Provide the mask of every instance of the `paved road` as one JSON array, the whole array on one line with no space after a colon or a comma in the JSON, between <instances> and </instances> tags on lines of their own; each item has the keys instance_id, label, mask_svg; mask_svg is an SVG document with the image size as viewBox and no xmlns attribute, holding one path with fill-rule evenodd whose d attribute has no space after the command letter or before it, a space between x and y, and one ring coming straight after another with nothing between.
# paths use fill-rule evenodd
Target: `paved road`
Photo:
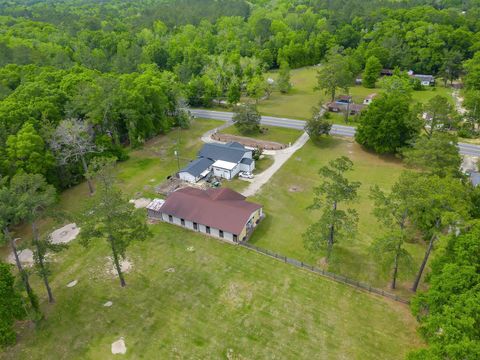
<instances>
[{"instance_id":1,"label":"paved road","mask_svg":"<svg viewBox=\"0 0 480 360\"><path fill-rule=\"evenodd\" d=\"M303 130L305 125L305 121L286 118L282 118L269 116L262 116L261 124L266 125ZM227 121L231 121L233 116L233 112L225 112L205 110L195 109L190 112L197 117ZM342 136L351 137L355 136L355 128L350 126L340 125L333 124L330 134ZM460 154L476 156L480 157L480 145L476 145L464 143L459 143L458 145Z\"/></svg>"}]
</instances>

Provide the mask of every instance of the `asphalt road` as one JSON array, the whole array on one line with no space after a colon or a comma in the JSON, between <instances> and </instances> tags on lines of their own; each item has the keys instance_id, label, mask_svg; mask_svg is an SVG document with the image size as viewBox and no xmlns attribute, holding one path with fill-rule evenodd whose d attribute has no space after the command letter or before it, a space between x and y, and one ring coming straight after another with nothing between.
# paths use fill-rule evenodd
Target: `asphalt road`
<instances>
[{"instance_id":1,"label":"asphalt road","mask_svg":"<svg viewBox=\"0 0 480 360\"><path fill-rule=\"evenodd\" d=\"M305 121L286 118L282 118L269 116L262 116L261 123L262 125L275 126L303 130L305 125ZM226 121L231 121L233 116L232 112L211 111L207 110L195 109L190 111L194 116L204 118ZM351 137L355 136L355 128L350 126L340 125L333 124L330 134L335 135ZM480 145L476 145L464 143L459 143L458 145L460 154L465 155L480 156Z\"/></svg>"}]
</instances>

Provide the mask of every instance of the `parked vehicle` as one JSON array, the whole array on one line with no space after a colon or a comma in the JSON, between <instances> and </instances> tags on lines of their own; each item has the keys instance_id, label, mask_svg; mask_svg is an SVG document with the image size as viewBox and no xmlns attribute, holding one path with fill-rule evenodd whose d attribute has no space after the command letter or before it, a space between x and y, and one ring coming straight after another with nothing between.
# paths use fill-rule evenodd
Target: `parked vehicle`
<instances>
[{"instance_id":1,"label":"parked vehicle","mask_svg":"<svg viewBox=\"0 0 480 360\"><path fill-rule=\"evenodd\" d=\"M254 176L253 175L251 172L240 172L238 176L242 178L253 179Z\"/></svg>"}]
</instances>

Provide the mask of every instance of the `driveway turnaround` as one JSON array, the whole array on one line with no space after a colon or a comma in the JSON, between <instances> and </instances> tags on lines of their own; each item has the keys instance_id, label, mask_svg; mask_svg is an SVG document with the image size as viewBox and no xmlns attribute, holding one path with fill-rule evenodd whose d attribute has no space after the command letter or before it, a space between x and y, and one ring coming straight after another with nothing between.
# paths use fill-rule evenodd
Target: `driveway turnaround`
<instances>
[{"instance_id":1,"label":"driveway turnaround","mask_svg":"<svg viewBox=\"0 0 480 360\"><path fill-rule=\"evenodd\" d=\"M306 122L301 120L268 116L262 116L261 123L263 125L275 126L303 130ZM195 109L190 111L196 117L220 120L231 122L234 113L230 112L213 111L199 109ZM355 133L355 127L335 124L332 127L330 134L333 135L349 137L354 137ZM459 151L461 155L467 155L480 157L480 145L476 145L464 143L458 143Z\"/></svg>"}]
</instances>

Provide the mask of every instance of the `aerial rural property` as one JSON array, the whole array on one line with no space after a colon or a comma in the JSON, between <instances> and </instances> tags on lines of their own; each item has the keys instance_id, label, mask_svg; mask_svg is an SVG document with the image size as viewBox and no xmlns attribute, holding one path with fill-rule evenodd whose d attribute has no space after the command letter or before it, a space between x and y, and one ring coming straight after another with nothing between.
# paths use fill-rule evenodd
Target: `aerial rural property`
<instances>
[{"instance_id":1,"label":"aerial rural property","mask_svg":"<svg viewBox=\"0 0 480 360\"><path fill-rule=\"evenodd\" d=\"M480 4L475 0L149 0L13 0L0 2L0 359L353 359L480 360Z\"/></svg>"}]
</instances>

